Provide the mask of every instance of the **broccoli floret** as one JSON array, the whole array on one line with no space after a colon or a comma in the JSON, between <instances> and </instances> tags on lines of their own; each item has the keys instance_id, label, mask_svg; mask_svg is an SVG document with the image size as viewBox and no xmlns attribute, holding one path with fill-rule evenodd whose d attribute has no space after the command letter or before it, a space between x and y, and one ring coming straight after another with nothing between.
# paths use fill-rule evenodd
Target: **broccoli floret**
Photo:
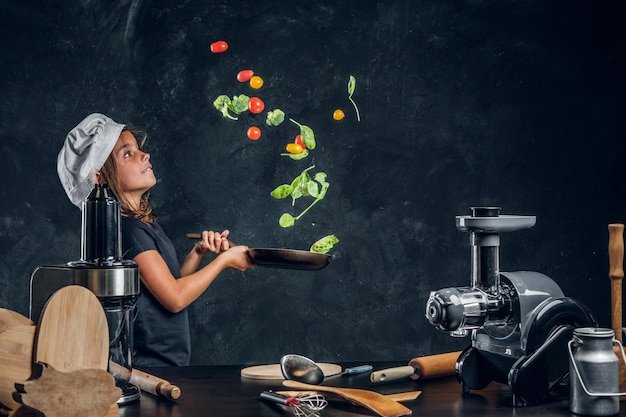
<instances>
[{"instance_id":1,"label":"broccoli floret","mask_svg":"<svg viewBox=\"0 0 626 417\"><path fill-rule=\"evenodd\" d=\"M244 94L241 94L233 97L232 101L229 103L228 107L233 113L238 114L248 110L249 97Z\"/></svg>"},{"instance_id":2,"label":"broccoli floret","mask_svg":"<svg viewBox=\"0 0 626 417\"><path fill-rule=\"evenodd\" d=\"M238 118L234 117L229 114L228 110L231 104L231 101L229 97L225 95L220 95L215 99L213 103L214 107L222 113L223 117L228 118L234 120L238 120Z\"/></svg>"},{"instance_id":3,"label":"broccoli floret","mask_svg":"<svg viewBox=\"0 0 626 417\"><path fill-rule=\"evenodd\" d=\"M272 111L267 112L266 123L269 126L277 126L281 124L284 120L285 118L285 114L282 110L278 109L276 109Z\"/></svg>"}]
</instances>

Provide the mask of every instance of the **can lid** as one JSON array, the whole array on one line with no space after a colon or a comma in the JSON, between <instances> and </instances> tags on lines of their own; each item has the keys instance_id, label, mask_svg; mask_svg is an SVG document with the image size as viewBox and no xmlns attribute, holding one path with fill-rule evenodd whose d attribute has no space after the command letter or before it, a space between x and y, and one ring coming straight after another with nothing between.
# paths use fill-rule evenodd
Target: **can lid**
<instances>
[{"instance_id":1,"label":"can lid","mask_svg":"<svg viewBox=\"0 0 626 417\"><path fill-rule=\"evenodd\" d=\"M573 334L577 336L602 338L607 337L614 338L614 330L607 328L585 327L582 328L578 328L574 329Z\"/></svg>"}]
</instances>

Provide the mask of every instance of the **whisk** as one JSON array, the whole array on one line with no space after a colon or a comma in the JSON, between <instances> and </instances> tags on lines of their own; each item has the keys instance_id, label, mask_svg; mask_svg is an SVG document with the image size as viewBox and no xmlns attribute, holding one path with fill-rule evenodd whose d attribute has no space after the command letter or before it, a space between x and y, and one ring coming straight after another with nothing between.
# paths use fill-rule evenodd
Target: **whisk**
<instances>
[{"instance_id":1,"label":"whisk","mask_svg":"<svg viewBox=\"0 0 626 417\"><path fill-rule=\"evenodd\" d=\"M292 408L296 417L320 417L319 411L323 409L327 406L327 402L323 395L319 394L316 394L300 396L295 397L282 395L271 391L265 391L260 394L260 398L288 406Z\"/></svg>"}]
</instances>

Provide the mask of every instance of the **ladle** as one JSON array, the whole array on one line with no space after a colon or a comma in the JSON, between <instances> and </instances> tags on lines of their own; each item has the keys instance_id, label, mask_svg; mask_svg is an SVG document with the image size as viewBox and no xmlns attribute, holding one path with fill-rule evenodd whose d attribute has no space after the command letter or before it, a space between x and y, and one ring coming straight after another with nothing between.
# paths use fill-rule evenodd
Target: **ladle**
<instances>
[{"instance_id":1,"label":"ladle","mask_svg":"<svg viewBox=\"0 0 626 417\"><path fill-rule=\"evenodd\" d=\"M324 374L320 367L312 360L304 356L293 354L287 354L282 357L280 363L281 367L281 371L285 379L309 384L318 385L324 380Z\"/></svg>"}]
</instances>

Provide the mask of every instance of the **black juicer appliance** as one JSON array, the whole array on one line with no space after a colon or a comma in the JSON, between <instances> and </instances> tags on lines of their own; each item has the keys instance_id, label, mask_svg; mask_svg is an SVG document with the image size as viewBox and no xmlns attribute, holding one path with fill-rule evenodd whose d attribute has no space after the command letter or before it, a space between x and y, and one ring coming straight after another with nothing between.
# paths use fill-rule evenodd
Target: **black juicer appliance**
<instances>
[{"instance_id":1,"label":"black juicer appliance","mask_svg":"<svg viewBox=\"0 0 626 417\"><path fill-rule=\"evenodd\" d=\"M31 277L31 290L30 319L37 322L48 299L59 289L68 285L78 285L86 287L96 295L104 309L109 329L110 353L110 360L132 372L133 322L136 300L140 292L140 283L138 267L133 261L122 259L120 224L120 206L118 200L107 185L96 185L82 206L81 255L81 259L61 265L37 267ZM123 392L117 404L123 404L137 399L141 396L139 389L127 381L116 378L116 384Z\"/></svg>"},{"instance_id":2,"label":"black juicer appliance","mask_svg":"<svg viewBox=\"0 0 626 417\"><path fill-rule=\"evenodd\" d=\"M493 381L509 385L515 407L540 403L559 392L569 373L567 345L576 327L597 327L596 319L587 307L572 298L565 297L559 286L550 278L540 273L528 271L501 272L499 264L500 233L532 228L537 220L535 216L500 215L500 207L472 207L472 216L456 216L457 229L470 233L471 257L471 286L446 288L431 292L426 307L426 317L437 329L458 337L471 336L471 345L463 351L457 360L455 368L463 393L484 388Z\"/></svg>"}]
</instances>

